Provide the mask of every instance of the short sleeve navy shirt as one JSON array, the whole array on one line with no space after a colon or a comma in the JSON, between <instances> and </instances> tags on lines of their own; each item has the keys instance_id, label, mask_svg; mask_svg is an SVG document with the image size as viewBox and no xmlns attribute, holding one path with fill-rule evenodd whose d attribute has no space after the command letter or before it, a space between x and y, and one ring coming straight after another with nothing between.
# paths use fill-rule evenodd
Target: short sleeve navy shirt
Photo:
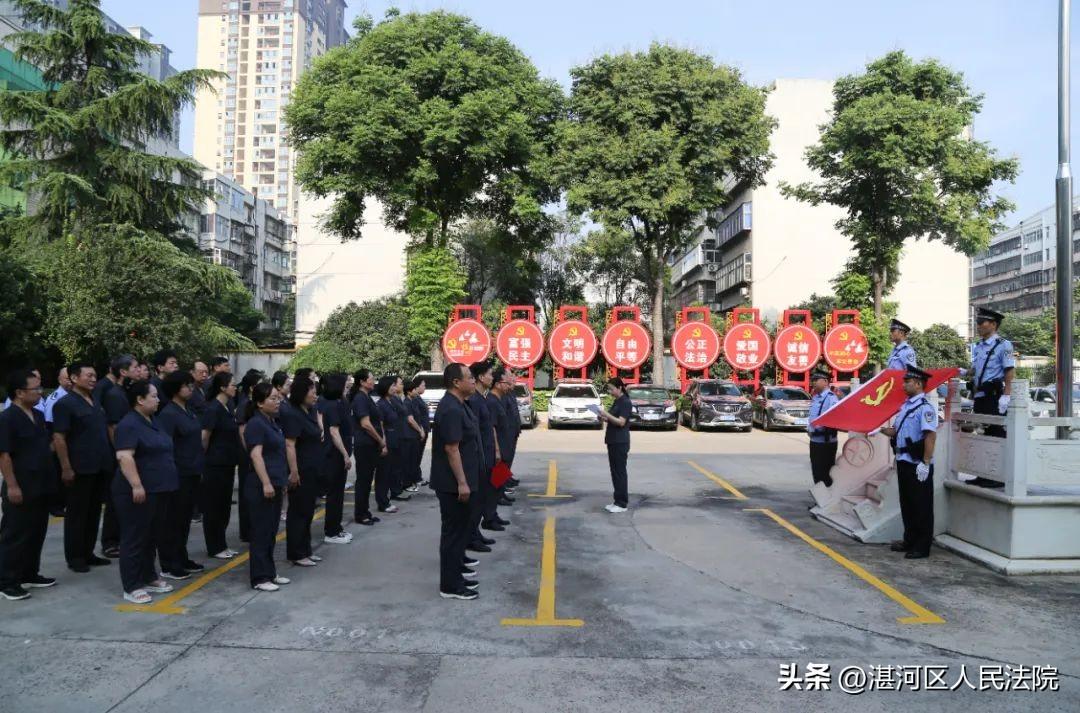
<instances>
[{"instance_id":1,"label":"short sleeve navy shirt","mask_svg":"<svg viewBox=\"0 0 1080 713\"><path fill-rule=\"evenodd\" d=\"M131 411L116 426L115 439L117 451L128 450L133 451L135 463L144 490L149 493L155 493L175 491L179 486L178 473L173 454L173 439L163 431L155 421L149 421L139 413ZM118 466L116 477L127 482Z\"/></svg>"},{"instance_id":2,"label":"short sleeve navy shirt","mask_svg":"<svg viewBox=\"0 0 1080 713\"><path fill-rule=\"evenodd\" d=\"M474 392L468 399L468 406L476 417L481 443L482 451L485 467L490 470L495 465L495 442L493 414L489 411L489 401L478 392Z\"/></svg>"},{"instance_id":3,"label":"short sleeve navy shirt","mask_svg":"<svg viewBox=\"0 0 1080 713\"><path fill-rule=\"evenodd\" d=\"M470 490L477 490L483 462L478 422L473 411L453 394L448 392L442 398L436 411L433 433L433 444L431 474L431 486L435 491L457 493L458 486L445 449L447 445L458 444L465 477Z\"/></svg>"},{"instance_id":4,"label":"short sleeve navy shirt","mask_svg":"<svg viewBox=\"0 0 1080 713\"><path fill-rule=\"evenodd\" d=\"M285 437L280 427L261 413L257 413L248 421L245 431L245 441L249 453L257 446L262 446L262 456L271 484L277 487L285 487L288 482L288 467L285 448Z\"/></svg>"},{"instance_id":5,"label":"short sleeve navy shirt","mask_svg":"<svg viewBox=\"0 0 1080 713\"><path fill-rule=\"evenodd\" d=\"M65 435L72 469L78 474L89 474L103 472L112 472L115 466L115 457L113 449L109 442L106 415L101 407L90 403L77 393L70 393L56 403L54 410L53 432Z\"/></svg>"},{"instance_id":6,"label":"short sleeve navy shirt","mask_svg":"<svg viewBox=\"0 0 1080 713\"><path fill-rule=\"evenodd\" d=\"M168 402L156 418L159 428L173 439L175 463L181 476L190 477L199 475L203 469L205 459L202 443L202 428L198 416L189 407L185 409L174 402Z\"/></svg>"},{"instance_id":7,"label":"short sleeve navy shirt","mask_svg":"<svg viewBox=\"0 0 1080 713\"><path fill-rule=\"evenodd\" d=\"M611 415L620 418L626 419L626 423L621 427L609 422L607 423L605 437L605 444L630 444L630 438L629 421L632 411L632 403L628 395L623 392L614 402L610 411Z\"/></svg>"},{"instance_id":8,"label":"short sleeve navy shirt","mask_svg":"<svg viewBox=\"0 0 1080 713\"><path fill-rule=\"evenodd\" d=\"M215 398L210 401L207 409L201 417L202 430L211 432L205 455L205 465L220 467L234 467L240 463L243 451L234 410Z\"/></svg>"},{"instance_id":9,"label":"short sleeve navy shirt","mask_svg":"<svg viewBox=\"0 0 1080 713\"><path fill-rule=\"evenodd\" d=\"M378 447L379 443L360 425L364 418L369 418L371 425L377 433L383 433L382 419L374 401L369 394L362 390L357 393L352 402L352 413L356 428L354 437L356 446Z\"/></svg>"},{"instance_id":10,"label":"short sleeve navy shirt","mask_svg":"<svg viewBox=\"0 0 1080 713\"><path fill-rule=\"evenodd\" d=\"M297 466L301 475L316 475L322 467L324 454L322 440L322 431L319 426L317 418L317 410L313 408L306 411L302 408L290 407L279 415L279 421L283 434L288 439L296 439L296 452Z\"/></svg>"},{"instance_id":11,"label":"short sleeve navy shirt","mask_svg":"<svg viewBox=\"0 0 1080 713\"><path fill-rule=\"evenodd\" d=\"M328 400L320 396L315 407L322 416L323 422L323 450L327 455L331 455L337 450L332 437L330 429L334 427L338 428L343 444L348 450L349 446L342 425L342 410L340 406L341 402Z\"/></svg>"},{"instance_id":12,"label":"short sleeve navy shirt","mask_svg":"<svg viewBox=\"0 0 1080 713\"><path fill-rule=\"evenodd\" d=\"M354 424L349 405L346 400L343 398L334 402L338 410L338 423L340 430L340 434L342 441L347 453L352 454L353 450Z\"/></svg>"},{"instance_id":13,"label":"short sleeve navy shirt","mask_svg":"<svg viewBox=\"0 0 1080 713\"><path fill-rule=\"evenodd\" d=\"M116 425L131 410L126 392L122 387L114 386L103 393L101 400L101 406L105 412L107 421L109 425Z\"/></svg>"},{"instance_id":14,"label":"short sleeve navy shirt","mask_svg":"<svg viewBox=\"0 0 1080 713\"><path fill-rule=\"evenodd\" d=\"M52 454L49 447L50 437L43 415L37 409L32 409L32 418L14 404L0 413L0 453L6 453L11 457L14 477L25 499L55 493L58 489L58 476Z\"/></svg>"},{"instance_id":15,"label":"short sleeve navy shirt","mask_svg":"<svg viewBox=\"0 0 1080 713\"><path fill-rule=\"evenodd\" d=\"M399 412L395 409L389 400L395 397L388 396L383 398L376 404L383 426L388 448L395 449L398 447L400 438L400 429L401 421Z\"/></svg>"},{"instance_id":16,"label":"short sleeve navy shirt","mask_svg":"<svg viewBox=\"0 0 1080 713\"><path fill-rule=\"evenodd\" d=\"M411 441L419 441L421 435L407 422L410 415L416 421L411 404L408 400L395 397L391 400L395 410L398 414L400 421L401 436L402 440Z\"/></svg>"}]
</instances>

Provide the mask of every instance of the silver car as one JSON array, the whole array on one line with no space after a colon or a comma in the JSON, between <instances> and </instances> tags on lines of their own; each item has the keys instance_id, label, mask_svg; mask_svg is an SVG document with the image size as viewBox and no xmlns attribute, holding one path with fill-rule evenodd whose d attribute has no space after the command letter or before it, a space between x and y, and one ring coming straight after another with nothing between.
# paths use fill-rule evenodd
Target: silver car
<instances>
[{"instance_id":1,"label":"silver car","mask_svg":"<svg viewBox=\"0 0 1080 713\"><path fill-rule=\"evenodd\" d=\"M788 428L805 429L811 400L809 394L801 388L790 386L767 386L761 386L753 400L753 422L767 431L779 428Z\"/></svg>"}]
</instances>

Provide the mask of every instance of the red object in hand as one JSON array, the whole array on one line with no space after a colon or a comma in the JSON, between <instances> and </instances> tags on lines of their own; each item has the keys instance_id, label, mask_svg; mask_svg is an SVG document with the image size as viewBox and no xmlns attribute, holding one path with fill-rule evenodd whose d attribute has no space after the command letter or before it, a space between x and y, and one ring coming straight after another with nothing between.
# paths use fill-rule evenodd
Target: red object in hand
<instances>
[{"instance_id":1,"label":"red object in hand","mask_svg":"<svg viewBox=\"0 0 1080 713\"><path fill-rule=\"evenodd\" d=\"M499 488L503 486L513 475L509 466L505 461L499 460L492 469L491 476L491 482L494 487Z\"/></svg>"}]
</instances>

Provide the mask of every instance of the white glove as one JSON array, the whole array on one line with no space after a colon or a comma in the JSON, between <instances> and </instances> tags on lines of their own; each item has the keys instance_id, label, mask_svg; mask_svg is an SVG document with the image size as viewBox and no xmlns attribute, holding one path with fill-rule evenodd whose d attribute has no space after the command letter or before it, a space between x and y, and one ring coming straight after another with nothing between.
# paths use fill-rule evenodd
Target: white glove
<instances>
[{"instance_id":1,"label":"white glove","mask_svg":"<svg viewBox=\"0 0 1080 713\"><path fill-rule=\"evenodd\" d=\"M925 482L930 474L930 465L924 462L917 463L916 472L917 478L919 482Z\"/></svg>"},{"instance_id":2,"label":"white glove","mask_svg":"<svg viewBox=\"0 0 1080 713\"><path fill-rule=\"evenodd\" d=\"M881 431L880 427L878 428L873 430L866 434L867 438L871 438L879 434Z\"/></svg>"},{"instance_id":3,"label":"white glove","mask_svg":"<svg viewBox=\"0 0 1080 713\"><path fill-rule=\"evenodd\" d=\"M999 399L998 405L999 413L1004 415L1007 411L1011 402L1011 395L1002 395Z\"/></svg>"}]
</instances>

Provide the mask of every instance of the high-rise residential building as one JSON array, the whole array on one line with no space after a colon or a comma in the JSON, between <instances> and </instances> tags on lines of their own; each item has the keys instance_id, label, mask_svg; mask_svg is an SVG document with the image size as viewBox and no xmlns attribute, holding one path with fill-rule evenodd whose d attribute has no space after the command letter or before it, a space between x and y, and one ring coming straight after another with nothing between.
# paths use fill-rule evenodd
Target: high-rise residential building
<instances>
[{"instance_id":1,"label":"high-rise residential building","mask_svg":"<svg viewBox=\"0 0 1080 713\"><path fill-rule=\"evenodd\" d=\"M215 81L212 90L201 91L196 99L194 154L199 163L226 176L294 219L299 211L299 191L294 179L295 155L285 142L283 111L301 74L323 53L349 39L344 27L345 0L199 0L197 67L225 72L228 77Z\"/></svg>"},{"instance_id":2,"label":"high-rise residential building","mask_svg":"<svg viewBox=\"0 0 1080 713\"><path fill-rule=\"evenodd\" d=\"M1055 207L1051 205L992 237L989 248L972 258L970 298L972 307L984 306L1006 314L1025 316L1036 316L1054 307L1056 298L1056 224ZM1073 246L1074 276L1080 282L1080 210L1073 214ZM1080 205L1080 195L1073 199L1075 205Z\"/></svg>"},{"instance_id":3,"label":"high-rise residential building","mask_svg":"<svg viewBox=\"0 0 1080 713\"><path fill-rule=\"evenodd\" d=\"M780 183L796 184L817 179L805 160L805 150L819 140L820 126L828 121L833 101L833 81L808 79L781 79L774 81L766 102L766 112L778 121L770 140L770 149L776 158L761 187L729 186L730 201L714 213L719 225L715 230L704 230L698 240L671 264L672 301L676 308L701 303L720 313L744 305L760 308L764 318L771 319L815 294L831 294L830 282L853 256L851 241L834 227L844 211L826 204L814 206L784 196L780 189ZM918 329L937 323L944 323L968 335L968 258L940 242L909 241L900 261L898 283L886 299L899 303L899 318Z\"/></svg>"}]
</instances>

